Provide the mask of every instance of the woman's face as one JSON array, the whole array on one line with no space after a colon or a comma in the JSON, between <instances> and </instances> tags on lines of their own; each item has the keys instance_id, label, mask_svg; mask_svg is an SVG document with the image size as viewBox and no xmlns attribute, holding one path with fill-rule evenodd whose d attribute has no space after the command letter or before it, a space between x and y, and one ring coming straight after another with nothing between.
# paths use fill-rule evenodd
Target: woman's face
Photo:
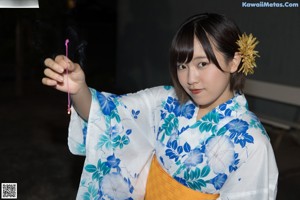
<instances>
[{"instance_id":1,"label":"woman's face","mask_svg":"<svg viewBox=\"0 0 300 200\"><path fill-rule=\"evenodd\" d=\"M199 107L207 110L208 111L212 110L213 108L233 97L233 93L230 89L230 73L236 71L235 65L232 64L232 61L226 62L224 56L212 45L213 50L219 64L223 70L222 72L216 65L209 61L201 44L195 36L194 41L194 51L192 60L188 63L185 63L178 67L177 72L178 79L181 85L187 93Z\"/></svg>"}]
</instances>

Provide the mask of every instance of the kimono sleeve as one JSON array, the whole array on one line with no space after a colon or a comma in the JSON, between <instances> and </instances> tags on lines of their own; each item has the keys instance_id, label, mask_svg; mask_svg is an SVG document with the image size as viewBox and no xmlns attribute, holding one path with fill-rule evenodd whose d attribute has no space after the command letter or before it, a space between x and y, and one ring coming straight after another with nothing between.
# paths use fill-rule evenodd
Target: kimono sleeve
<instances>
[{"instance_id":1,"label":"kimono sleeve","mask_svg":"<svg viewBox=\"0 0 300 200\"><path fill-rule=\"evenodd\" d=\"M88 122L84 120L80 117L72 105L71 110L71 115L70 119L68 133L69 131L68 142L69 150L70 150L72 154L78 155L82 155L82 156L86 155L86 138L87 132ZM97 91L93 89L89 89L92 95L92 99L89 118L92 116L95 116L96 112L99 108L98 102L96 100L96 93ZM98 117L101 118L101 116Z\"/></svg>"},{"instance_id":2,"label":"kimono sleeve","mask_svg":"<svg viewBox=\"0 0 300 200\"><path fill-rule=\"evenodd\" d=\"M69 131L68 144L71 152L76 155L86 155L87 141L91 139L91 133L98 135L105 132L110 128L118 128L119 125L126 125L130 130L128 131L135 131L140 133L138 134L144 134L147 140L151 140L151 145L154 146L154 135L149 133L154 133L153 114L155 108L159 107L161 103L160 100L165 98L168 93L165 85L143 90L136 93L132 93L120 96L104 92L100 92L93 89L90 89L92 96L92 100L88 122L83 120L77 113L73 107L71 109L71 117L69 125ZM112 127L114 123L116 126Z\"/></svg>"},{"instance_id":3,"label":"kimono sleeve","mask_svg":"<svg viewBox=\"0 0 300 200\"><path fill-rule=\"evenodd\" d=\"M152 157L154 152L155 140L155 124L154 119L155 113L160 107L163 101L172 90L168 90L163 87L156 87L129 94L119 96L91 89L92 99L88 122L83 121L76 113L73 109L69 129L69 139L68 137L69 148L72 153L86 156L84 167L81 178L81 185L78 192L78 197L84 196L88 191L87 189L89 185L93 185L96 191L100 190L99 194L110 197L110 199L143 199L147 177ZM112 180L113 183L118 182L118 191L114 192L114 184L110 184ZM95 172L96 167L101 173Z\"/></svg>"},{"instance_id":4,"label":"kimono sleeve","mask_svg":"<svg viewBox=\"0 0 300 200\"><path fill-rule=\"evenodd\" d=\"M248 200L258 199L265 200L276 200L277 189L278 171L272 147L266 135L263 135L259 129L253 129L256 131L251 135L255 136L255 142L254 146L250 148L243 152L247 158L243 162L239 168L229 176L226 182L222 188L220 192L220 196L219 200L235 200L239 199Z\"/></svg>"}]
</instances>

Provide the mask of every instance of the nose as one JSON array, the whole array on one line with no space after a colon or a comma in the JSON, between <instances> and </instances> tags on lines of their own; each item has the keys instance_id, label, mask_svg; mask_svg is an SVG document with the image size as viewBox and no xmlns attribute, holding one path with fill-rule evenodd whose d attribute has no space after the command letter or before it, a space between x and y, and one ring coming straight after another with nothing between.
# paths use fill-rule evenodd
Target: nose
<instances>
[{"instance_id":1,"label":"nose","mask_svg":"<svg viewBox=\"0 0 300 200\"><path fill-rule=\"evenodd\" d=\"M189 67L188 70L188 78L187 76L188 80L188 84L191 85L195 84L199 82L199 71L193 67Z\"/></svg>"}]
</instances>

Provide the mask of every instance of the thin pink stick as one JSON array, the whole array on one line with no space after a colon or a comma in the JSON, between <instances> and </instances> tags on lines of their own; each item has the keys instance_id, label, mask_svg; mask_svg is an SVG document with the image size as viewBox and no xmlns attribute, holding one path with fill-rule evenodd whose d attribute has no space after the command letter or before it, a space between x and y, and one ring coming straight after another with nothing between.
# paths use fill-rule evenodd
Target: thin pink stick
<instances>
[{"instance_id":1,"label":"thin pink stick","mask_svg":"<svg viewBox=\"0 0 300 200\"><path fill-rule=\"evenodd\" d=\"M68 101L68 106L67 113L70 114L71 112L70 97L69 85L68 78L68 66L66 70L67 76L67 87ZM69 39L66 39L65 42L66 54L67 59L68 57L68 47Z\"/></svg>"}]
</instances>

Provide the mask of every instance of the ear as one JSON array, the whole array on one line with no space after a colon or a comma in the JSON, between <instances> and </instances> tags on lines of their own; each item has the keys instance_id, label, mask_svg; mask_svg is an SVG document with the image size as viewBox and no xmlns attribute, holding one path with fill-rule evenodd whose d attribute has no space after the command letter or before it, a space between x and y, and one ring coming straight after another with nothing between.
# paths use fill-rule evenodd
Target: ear
<instances>
[{"instance_id":1,"label":"ear","mask_svg":"<svg viewBox=\"0 0 300 200\"><path fill-rule=\"evenodd\" d=\"M241 56L239 52L235 52L233 59L230 61L230 73L233 73L237 71L240 63L241 61Z\"/></svg>"}]
</instances>

